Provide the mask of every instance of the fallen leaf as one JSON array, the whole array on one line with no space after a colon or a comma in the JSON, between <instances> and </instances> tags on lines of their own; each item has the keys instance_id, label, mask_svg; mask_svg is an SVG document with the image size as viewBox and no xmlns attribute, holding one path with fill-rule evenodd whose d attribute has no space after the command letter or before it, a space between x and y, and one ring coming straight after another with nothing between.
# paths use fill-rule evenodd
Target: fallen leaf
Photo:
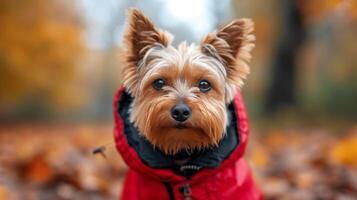
<instances>
[{"instance_id":1,"label":"fallen leaf","mask_svg":"<svg viewBox=\"0 0 357 200\"><path fill-rule=\"evenodd\" d=\"M355 134L348 137L347 137L342 140L337 142L333 147L331 151L331 155L332 159L333 160L340 164L345 165L350 165L356 167L357 167L357 134Z\"/></svg>"}]
</instances>

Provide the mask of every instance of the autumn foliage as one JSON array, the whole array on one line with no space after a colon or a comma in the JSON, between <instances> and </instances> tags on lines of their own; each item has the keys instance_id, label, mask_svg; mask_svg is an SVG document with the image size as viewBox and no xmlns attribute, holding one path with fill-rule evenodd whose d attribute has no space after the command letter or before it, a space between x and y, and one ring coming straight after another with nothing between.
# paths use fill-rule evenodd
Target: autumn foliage
<instances>
[{"instance_id":1,"label":"autumn foliage","mask_svg":"<svg viewBox=\"0 0 357 200\"><path fill-rule=\"evenodd\" d=\"M118 199L125 173L127 169L114 147L111 125L39 125L24 124L0 128L0 199L23 199L31 194L33 199ZM273 129L254 132L250 140L247 157L254 171L255 176L267 199L287 199L291 200L310 199L353 199L357 197L357 159L356 155L357 145L357 126L346 130L343 135L337 135L324 129ZM105 157L99 154L93 155L91 150L102 145L105 147L104 153Z\"/></svg>"},{"instance_id":2,"label":"autumn foliage","mask_svg":"<svg viewBox=\"0 0 357 200\"><path fill-rule=\"evenodd\" d=\"M124 22L124 11L127 6L140 5L156 16L158 21L168 20L178 38L193 36L183 21L175 20L159 12L165 8L164 3L155 6L156 1L142 1L120 0L120 6L109 11L111 1L17 0L0 0L0 200L73 199L77 200L106 199L118 199L127 168L114 148L113 139L113 125L108 122L99 122L90 117L112 119L112 99L120 79L117 53L120 48L118 31ZM356 125L357 99L356 65L357 61L357 0L297 0L302 13L306 37L296 58L296 89L298 106L282 110L281 116L261 116L261 109L267 84L271 76L271 59L280 34L287 27L279 27L284 11L282 1L232 0L228 6L232 11L232 17L251 17L255 22L257 41L251 72L243 91L252 124L252 131L246 156L252 166L255 177L268 200L316 200L351 200L357 199L357 129ZM80 1L104 6L93 10L113 12L108 24L104 28L88 22L84 11L79 9ZM104 31L106 46L102 49L91 48L83 38L92 30ZM228 12L216 12L219 6L213 6L208 12L212 14L212 23L223 24L223 19ZM103 145L105 158L102 154L92 155L92 149ZM284 124L286 119L300 124L291 126ZM270 125L257 125L259 119ZM35 118L41 114L46 117Z\"/></svg>"},{"instance_id":3,"label":"autumn foliage","mask_svg":"<svg viewBox=\"0 0 357 200\"><path fill-rule=\"evenodd\" d=\"M60 105L74 103L68 98L74 98L76 88L75 79L77 75L77 63L82 51L83 47L80 36L82 28L80 19L73 8L71 3L62 1L50 0L29 0L20 2L9 0L1 0L0 5L0 92L0 113L19 105L27 100L40 101L46 105L58 104Z\"/></svg>"}]
</instances>

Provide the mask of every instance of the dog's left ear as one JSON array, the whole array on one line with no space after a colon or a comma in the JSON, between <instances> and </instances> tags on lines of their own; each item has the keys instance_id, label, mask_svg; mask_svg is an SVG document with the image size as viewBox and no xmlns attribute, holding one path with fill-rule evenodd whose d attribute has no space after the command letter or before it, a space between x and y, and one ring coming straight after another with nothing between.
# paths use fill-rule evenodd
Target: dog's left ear
<instances>
[{"instance_id":1,"label":"dog's left ear","mask_svg":"<svg viewBox=\"0 0 357 200\"><path fill-rule=\"evenodd\" d=\"M228 102L232 100L234 95L237 88L243 85L243 81L249 73L250 70L248 64L250 60L251 56L250 52L254 47L255 37L252 33L254 29L254 24L252 20L248 19L239 19L230 23L219 30L217 32L211 33L204 37L201 43L201 51L206 55L214 57L224 64L227 74L226 100Z\"/></svg>"},{"instance_id":2,"label":"dog's left ear","mask_svg":"<svg viewBox=\"0 0 357 200\"><path fill-rule=\"evenodd\" d=\"M128 20L126 29L124 33L123 47L121 53L122 65L122 73L124 85L132 95L135 93L138 80L138 68L140 63L149 49L156 46L159 47L167 47L171 43L172 37L170 33L162 31L155 27L152 21L147 17L138 9L133 8L128 11Z\"/></svg>"}]
</instances>

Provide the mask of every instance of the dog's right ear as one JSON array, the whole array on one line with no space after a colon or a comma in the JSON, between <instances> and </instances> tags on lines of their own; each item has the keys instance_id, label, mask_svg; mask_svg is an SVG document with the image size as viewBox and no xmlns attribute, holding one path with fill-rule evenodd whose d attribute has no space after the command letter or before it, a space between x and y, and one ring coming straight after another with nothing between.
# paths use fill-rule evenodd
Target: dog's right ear
<instances>
[{"instance_id":1,"label":"dog's right ear","mask_svg":"<svg viewBox=\"0 0 357 200\"><path fill-rule=\"evenodd\" d=\"M226 69L227 76L226 89L226 101L229 102L232 100L237 89L243 85L243 81L249 73L250 69L248 65L251 57L251 52L255 45L255 36L253 35L254 25L253 21L249 19L237 19L228 24L219 30L215 32L211 33L204 37L201 43L201 51L205 54L213 57L217 59L223 63Z\"/></svg>"},{"instance_id":2,"label":"dog's right ear","mask_svg":"<svg viewBox=\"0 0 357 200\"><path fill-rule=\"evenodd\" d=\"M122 60L122 73L124 85L131 94L134 94L135 92L138 81L138 67L141 61L149 49L155 46L160 46L164 47L168 46L171 42L171 35L167 32L162 31L156 28L152 21L147 17L138 9L133 8L128 11L128 20L125 32L124 33L124 38L121 58Z\"/></svg>"}]
</instances>

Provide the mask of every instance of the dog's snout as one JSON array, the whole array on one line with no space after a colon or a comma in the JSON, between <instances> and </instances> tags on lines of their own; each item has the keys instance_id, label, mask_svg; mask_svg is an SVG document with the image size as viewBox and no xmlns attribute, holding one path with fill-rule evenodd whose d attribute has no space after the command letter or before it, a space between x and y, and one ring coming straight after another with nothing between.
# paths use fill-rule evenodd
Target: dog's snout
<instances>
[{"instance_id":1,"label":"dog's snout","mask_svg":"<svg viewBox=\"0 0 357 200\"><path fill-rule=\"evenodd\" d=\"M175 105L171 110L171 115L175 120L179 122L183 122L187 120L191 115L191 110L186 104L182 103Z\"/></svg>"}]
</instances>

